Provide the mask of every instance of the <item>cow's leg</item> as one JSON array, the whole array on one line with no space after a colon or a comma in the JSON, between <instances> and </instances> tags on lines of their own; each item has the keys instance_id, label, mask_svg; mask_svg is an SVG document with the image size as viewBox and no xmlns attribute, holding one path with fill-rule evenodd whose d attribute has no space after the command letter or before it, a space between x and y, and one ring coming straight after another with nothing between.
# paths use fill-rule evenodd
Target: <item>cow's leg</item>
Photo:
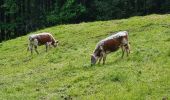
<instances>
[{"instance_id":1,"label":"cow's leg","mask_svg":"<svg viewBox=\"0 0 170 100\"><path fill-rule=\"evenodd\" d=\"M33 45L31 45L30 48L31 54L33 54Z\"/></svg>"},{"instance_id":2,"label":"cow's leg","mask_svg":"<svg viewBox=\"0 0 170 100\"><path fill-rule=\"evenodd\" d=\"M102 59L102 57L100 57L98 63L99 65Z\"/></svg>"},{"instance_id":3,"label":"cow's leg","mask_svg":"<svg viewBox=\"0 0 170 100\"><path fill-rule=\"evenodd\" d=\"M105 63L106 59L106 55L107 54L103 55L103 66Z\"/></svg>"},{"instance_id":4,"label":"cow's leg","mask_svg":"<svg viewBox=\"0 0 170 100\"><path fill-rule=\"evenodd\" d=\"M130 53L130 47L128 43L126 46L125 44L125 48L127 55L128 57Z\"/></svg>"},{"instance_id":5,"label":"cow's leg","mask_svg":"<svg viewBox=\"0 0 170 100\"><path fill-rule=\"evenodd\" d=\"M33 53L33 44L30 43L30 44L28 48L31 52L31 56Z\"/></svg>"},{"instance_id":6,"label":"cow's leg","mask_svg":"<svg viewBox=\"0 0 170 100\"><path fill-rule=\"evenodd\" d=\"M36 38L34 41L34 48L37 54L39 54L38 49L37 51L38 44L38 40Z\"/></svg>"},{"instance_id":7,"label":"cow's leg","mask_svg":"<svg viewBox=\"0 0 170 100\"><path fill-rule=\"evenodd\" d=\"M130 52L130 51L131 50L127 49L126 48L127 56L129 56Z\"/></svg>"},{"instance_id":8,"label":"cow's leg","mask_svg":"<svg viewBox=\"0 0 170 100\"><path fill-rule=\"evenodd\" d=\"M103 62L103 66L105 64L106 58L106 54L103 50L102 54Z\"/></svg>"},{"instance_id":9,"label":"cow's leg","mask_svg":"<svg viewBox=\"0 0 170 100\"><path fill-rule=\"evenodd\" d=\"M46 48L46 53L48 50L48 42L45 44Z\"/></svg>"},{"instance_id":10,"label":"cow's leg","mask_svg":"<svg viewBox=\"0 0 170 100\"><path fill-rule=\"evenodd\" d=\"M102 55L103 61L103 66L105 63L106 57L106 53L103 48L103 46L100 46L101 54L99 55ZM99 58L99 60L100 60L100 59Z\"/></svg>"},{"instance_id":11,"label":"cow's leg","mask_svg":"<svg viewBox=\"0 0 170 100\"><path fill-rule=\"evenodd\" d=\"M130 54L130 44L128 44L128 54Z\"/></svg>"},{"instance_id":12,"label":"cow's leg","mask_svg":"<svg viewBox=\"0 0 170 100\"><path fill-rule=\"evenodd\" d=\"M46 48L46 53L50 47L51 49L51 42L48 42L45 44Z\"/></svg>"},{"instance_id":13,"label":"cow's leg","mask_svg":"<svg viewBox=\"0 0 170 100\"><path fill-rule=\"evenodd\" d=\"M122 52L122 58L123 58L125 50L123 46L121 46Z\"/></svg>"},{"instance_id":14,"label":"cow's leg","mask_svg":"<svg viewBox=\"0 0 170 100\"><path fill-rule=\"evenodd\" d=\"M34 45L33 41L29 41L28 48L27 46L27 51L31 51L31 54L33 54L33 43Z\"/></svg>"},{"instance_id":15,"label":"cow's leg","mask_svg":"<svg viewBox=\"0 0 170 100\"><path fill-rule=\"evenodd\" d=\"M37 51L37 46L34 46L36 53L39 54L38 49Z\"/></svg>"},{"instance_id":16,"label":"cow's leg","mask_svg":"<svg viewBox=\"0 0 170 100\"><path fill-rule=\"evenodd\" d=\"M127 56L129 56L129 51L130 50L126 49L125 48Z\"/></svg>"},{"instance_id":17,"label":"cow's leg","mask_svg":"<svg viewBox=\"0 0 170 100\"><path fill-rule=\"evenodd\" d=\"M103 57L102 53L99 58L98 64L100 64L101 61Z\"/></svg>"}]
</instances>

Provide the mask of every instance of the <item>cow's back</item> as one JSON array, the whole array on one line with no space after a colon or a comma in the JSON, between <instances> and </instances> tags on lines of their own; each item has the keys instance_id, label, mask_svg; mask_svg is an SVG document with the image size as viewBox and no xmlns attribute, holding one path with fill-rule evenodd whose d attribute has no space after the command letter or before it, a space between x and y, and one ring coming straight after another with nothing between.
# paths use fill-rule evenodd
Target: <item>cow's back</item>
<instances>
[{"instance_id":1,"label":"cow's back","mask_svg":"<svg viewBox=\"0 0 170 100\"><path fill-rule=\"evenodd\" d=\"M102 53L102 49L106 52L106 53L109 52L107 53L112 52L113 52L119 49L120 43L117 39L109 38L101 40L98 44L97 44L95 49L94 52L96 56L100 56L101 51ZM101 49L100 46L103 48Z\"/></svg>"},{"instance_id":2,"label":"cow's back","mask_svg":"<svg viewBox=\"0 0 170 100\"><path fill-rule=\"evenodd\" d=\"M37 35L36 39L38 40L39 45L42 45L48 42L52 42L52 40L51 35L50 35L46 33L42 33L38 35Z\"/></svg>"},{"instance_id":3,"label":"cow's back","mask_svg":"<svg viewBox=\"0 0 170 100\"><path fill-rule=\"evenodd\" d=\"M110 39L106 41L104 41L103 46L104 51L107 52L108 51L109 52L113 52L119 49L120 43L118 40L114 39Z\"/></svg>"},{"instance_id":4,"label":"cow's back","mask_svg":"<svg viewBox=\"0 0 170 100\"><path fill-rule=\"evenodd\" d=\"M121 31L108 37L103 40L102 39L103 45L103 47L105 51L109 51L112 52L118 50L120 46L122 43L123 42L127 42L128 40L128 32L126 31Z\"/></svg>"}]
</instances>

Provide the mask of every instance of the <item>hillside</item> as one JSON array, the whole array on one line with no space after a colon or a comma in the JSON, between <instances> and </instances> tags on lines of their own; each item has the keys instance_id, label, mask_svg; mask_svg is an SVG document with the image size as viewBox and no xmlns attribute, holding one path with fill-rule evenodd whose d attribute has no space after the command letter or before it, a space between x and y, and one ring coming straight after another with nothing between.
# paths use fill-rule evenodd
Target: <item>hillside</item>
<instances>
[{"instance_id":1,"label":"hillside","mask_svg":"<svg viewBox=\"0 0 170 100\"><path fill-rule=\"evenodd\" d=\"M44 45L38 48L40 54L38 55L34 52L32 57L28 51L27 53L27 36L20 37L15 39L0 43L0 100L57 100L68 99L72 98L74 100L121 100L160 100L164 97L168 97L170 100L170 15L150 15L143 17L133 17L128 19L103 21L75 24L55 26L35 32L35 33L44 32L51 32L60 43L58 48L53 48L46 54ZM97 42L102 39L108 36L113 32L119 31L121 30L125 30L129 31L129 37L131 44L131 52L130 57L121 58L121 50L120 50L107 56L106 65L98 65L91 67L90 64L90 55L93 51Z\"/></svg>"}]
</instances>

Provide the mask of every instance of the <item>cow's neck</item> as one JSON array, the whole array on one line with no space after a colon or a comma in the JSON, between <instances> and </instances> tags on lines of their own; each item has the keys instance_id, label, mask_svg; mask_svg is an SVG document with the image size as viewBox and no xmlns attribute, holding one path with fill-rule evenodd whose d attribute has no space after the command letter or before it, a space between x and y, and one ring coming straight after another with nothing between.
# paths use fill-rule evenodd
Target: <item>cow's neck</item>
<instances>
[{"instance_id":1,"label":"cow's neck","mask_svg":"<svg viewBox=\"0 0 170 100\"><path fill-rule=\"evenodd\" d=\"M101 56L100 53L101 55L101 51L102 50L98 49L94 51L93 55L96 57L100 57Z\"/></svg>"},{"instance_id":2,"label":"cow's neck","mask_svg":"<svg viewBox=\"0 0 170 100\"><path fill-rule=\"evenodd\" d=\"M54 45L55 41L56 40L52 39L52 45Z\"/></svg>"}]
</instances>

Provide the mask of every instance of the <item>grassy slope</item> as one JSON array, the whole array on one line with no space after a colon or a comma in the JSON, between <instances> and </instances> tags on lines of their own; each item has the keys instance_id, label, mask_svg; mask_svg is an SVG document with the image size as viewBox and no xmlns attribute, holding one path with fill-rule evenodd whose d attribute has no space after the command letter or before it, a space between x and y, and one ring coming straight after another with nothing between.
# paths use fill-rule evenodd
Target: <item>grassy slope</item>
<instances>
[{"instance_id":1,"label":"grassy slope","mask_svg":"<svg viewBox=\"0 0 170 100\"><path fill-rule=\"evenodd\" d=\"M27 40L27 36L19 37L19 38L4 42L0 44L0 99L18 100L19 99L29 100L34 99L62 99L70 97L74 99L89 99L124 100L159 100L165 96L170 98L170 15L149 15L151 16L139 17L133 17L129 19L102 21L69 25L63 25L44 29L36 32L51 32L60 42L59 48L52 49L47 53L45 53L45 47L41 46L39 49L41 55L36 55L30 56L30 52L26 52ZM110 35L110 32L120 31L118 30L128 30L132 51L129 58L120 59L121 55L121 50L112 54L108 55L106 65L97 65L93 67L90 67L90 55L95 47L96 43L100 40Z\"/></svg>"}]
</instances>

